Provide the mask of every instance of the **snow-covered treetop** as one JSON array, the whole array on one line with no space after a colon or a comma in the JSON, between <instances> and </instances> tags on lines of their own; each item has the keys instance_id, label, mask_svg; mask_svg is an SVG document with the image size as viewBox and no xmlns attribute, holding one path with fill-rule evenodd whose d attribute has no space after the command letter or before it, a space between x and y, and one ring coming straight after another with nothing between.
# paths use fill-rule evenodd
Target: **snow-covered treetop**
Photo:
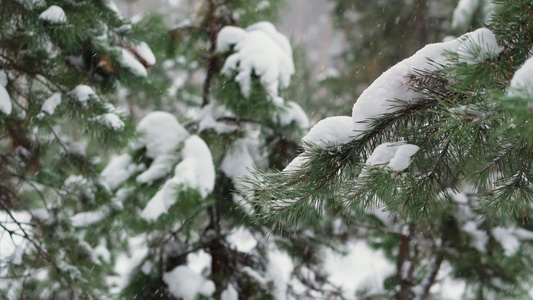
<instances>
[{"instance_id":1,"label":"snow-covered treetop","mask_svg":"<svg viewBox=\"0 0 533 300\"><path fill-rule=\"evenodd\" d=\"M295 72L292 56L292 49L289 42L285 36L279 33L271 23L267 22L260 22L243 29L232 26L227 26L221 29L218 35L217 44L216 48L218 52L226 52L232 49L236 52L228 57L221 72L227 76L232 76L236 73L235 79L239 84L242 93L245 97L249 97L251 90L251 85L252 75L258 75L268 94L272 97L277 97L279 88L285 88L289 86L291 75Z\"/></svg>"}]
</instances>

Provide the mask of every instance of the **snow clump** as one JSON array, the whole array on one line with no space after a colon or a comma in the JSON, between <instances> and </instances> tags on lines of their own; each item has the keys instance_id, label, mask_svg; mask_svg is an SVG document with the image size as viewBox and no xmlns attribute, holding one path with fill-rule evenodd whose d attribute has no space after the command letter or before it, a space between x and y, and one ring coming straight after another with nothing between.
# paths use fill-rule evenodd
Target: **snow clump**
<instances>
[{"instance_id":1,"label":"snow clump","mask_svg":"<svg viewBox=\"0 0 533 300\"><path fill-rule=\"evenodd\" d=\"M493 32L486 28L481 28L462 37L462 43L457 52L459 56L459 61L472 65L482 63L488 59L496 58L503 49L497 44L496 37Z\"/></svg>"},{"instance_id":2,"label":"snow clump","mask_svg":"<svg viewBox=\"0 0 533 300\"><path fill-rule=\"evenodd\" d=\"M532 99L533 97L533 57L529 57L524 63L514 74L511 80L510 84L510 88L508 94L509 96L513 96L524 97Z\"/></svg>"},{"instance_id":3,"label":"snow clump","mask_svg":"<svg viewBox=\"0 0 533 300\"><path fill-rule=\"evenodd\" d=\"M46 112L49 115L53 115L57 106L62 103L61 102L61 93L58 92L51 95L43 104L41 110L42 112Z\"/></svg>"},{"instance_id":4,"label":"snow clump","mask_svg":"<svg viewBox=\"0 0 533 300\"><path fill-rule=\"evenodd\" d=\"M198 294L207 297L211 296L215 291L215 286L213 282L205 278L192 270L187 266L182 265L175 268L170 272L165 273L163 276L163 280L167 285L171 294L175 297L185 300L192 300L196 299Z\"/></svg>"},{"instance_id":5,"label":"snow clump","mask_svg":"<svg viewBox=\"0 0 533 300\"><path fill-rule=\"evenodd\" d=\"M451 25L453 29L458 30L462 30L466 29L471 22L472 18L479 6L479 0L460 0L457 5L453 13L452 21Z\"/></svg>"},{"instance_id":6,"label":"snow clump","mask_svg":"<svg viewBox=\"0 0 533 300\"><path fill-rule=\"evenodd\" d=\"M146 220L156 221L161 214L165 214L171 206L175 204L178 199L178 192L189 188L197 190L202 198L204 198L213 191L215 182L215 170L211 153L206 143L200 137L193 135L188 138L181 153L182 161L174 168L174 175L171 179L167 180L163 186L151 199L141 213L141 217Z\"/></svg>"},{"instance_id":7,"label":"snow clump","mask_svg":"<svg viewBox=\"0 0 533 300\"><path fill-rule=\"evenodd\" d=\"M147 71L143 64L137 60L133 54L127 50L123 48L119 48L116 50L120 51L120 54L118 58L119 60L120 65L121 65L134 75L140 77L147 77Z\"/></svg>"},{"instance_id":8,"label":"snow clump","mask_svg":"<svg viewBox=\"0 0 533 300\"><path fill-rule=\"evenodd\" d=\"M249 97L251 92L251 81L254 74L259 76L261 82L268 94L272 97L277 97L279 88L285 88L289 86L291 75L295 72L292 56L292 49L288 40L284 35L280 34L272 24L268 22L260 22L243 29L232 26L227 26L221 29L219 33L216 48L218 52L226 52L233 46L234 53L227 58L221 72L230 77L237 73L235 79L239 84L243 96Z\"/></svg>"},{"instance_id":9,"label":"snow clump","mask_svg":"<svg viewBox=\"0 0 533 300\"><path fill-rule=\"evenodd\" d=\"M141 146L145 146L147 151L146 155L150 158L154 159L160 155L168 154L174 151L182 141L183 141L190 135L183 126L179 124L175 117L170 113L159 111L154 111L143 118L139 123L137 127L138 131L143 134L139 140Z\"/></svg>"},{"instance_id":10,"label":"snow clump","mask_svg":"<svg viewBox=\"0 0 533 300\"><path fill-rule=\"evenodd\" d=\"M42 21L47 21L53 24L62 24L67 22L67 19L65 13L62 8L56 5L52 5L47 9L39 15L39 19L44 20Z\"/></svg>"},{"instance_id":11,"label":"snow clump","mask_svg":"<svg viewBox=\"0 0 533 300\"><path fill-rule=\"evenodd\" d=\"M71 97L72 96L79 102L83 105L85 105L89 99L93 98L94 99L98 99L97 95L91 87L86 85L81 84L81 85L76 86L70 93Z\"/></svg>"},{"instance_id":12,"label":"snow clump","mask_svg":"<svg viewBox=\"0 0 533 300\"><path fill-rule=\"evenodd\" d=\"M12 109L12 105L10 97L5 87L7 86L7 75L4 70L0 70L0 111L7 115L11 114Z\"/></svg>"}]
</instances>

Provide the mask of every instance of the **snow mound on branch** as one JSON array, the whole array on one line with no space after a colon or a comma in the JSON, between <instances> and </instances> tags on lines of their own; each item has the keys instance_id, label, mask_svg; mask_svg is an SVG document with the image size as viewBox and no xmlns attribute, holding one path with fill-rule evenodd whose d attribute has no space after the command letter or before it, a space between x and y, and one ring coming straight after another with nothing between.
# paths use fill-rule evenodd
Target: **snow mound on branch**
<instances>
[{"instance_id":1,"label":"snow mound on branch","mask_svg":"<svg viewBox=\"0 0 533 300\"><path fill-rule=\"evenodd\" d=\"M106 127L115 131L121 131L123 130L125 126L124 122L120 119L120 117L113 113L107 113L96 117L96 121L98 121L98 122Z\"/></svg>"},{"instance_id":2,"label":"snow mound on branch","mask_svg":"<svg viewBox=\"0 0 533 300\"><path fill-rule=\"evenodd\" d=\"M238 300L238 293L236 289L234 288L232 284L228 284L228 286L221 294L221 300Z\"/></svg>"},{"instance_id":3,"label":"snow mound on branch","mask_svg":"<svg viewBox=\"0 0 533 300\"><path fill-rule=\"evenodd\" d=\"M283 170L283 172L293 172L299 170L304 163L308 161L308 158L301 154L300 154L289 163Z\"/></svg>"},{"instance_id":4,"label":"snow mound on branch","mask_svg":"<svg viewBox=\"0 0 533 300\"><path fill-rule=\"evenodd\" d=\"M497 44L496 37L493 32L486 28L481 28L474 31L459 38L462 39L462 43L457 52L459 56L459 61L472 65L482 63L488 59L497 57L503 49Z\"/></svg>"},{"instance_id":5,"label":"snow mound on branch","mask_svg":"<svg viewBox=\"0 0 533 300\"><path fill-rule=\"evenodd\" d=\"M8 77L5 71L1 70L0 71L0 86L5 87L7 86L8 81Z\"/></svg>"},{"instance_id":6,"label":"snow mound on branch","mask_svg":"<svg viewBox=\"0 0 533 300\"><path fill-rule=\"evenodd\" d=\"M281 111L276 113L274 117L278 122L281 126L285 126L289 125L294 122L298 127L303 129L309 127L309 120L304 110L296 103L292 101L288 101L285 106L281 108Z\"/></svg>"},{"instance_id":7,"label":"snow mound on branch","mask_svg":"<svg viewBox=\"0 0 533 300\"><path fill-rule=\"evenodd\" d=\"M73 227L84 227L89 226L95 223L99 222L103 220L107 217L109 213L109 209L105 207L104 208L94 211L84 212L78 213L70 218Z\"/></svg>"},{"instance_id":8,"label":"snow mound on branch","mask_svg":"<svg viewBox=\"0 0 533 300\"><path fill-rule=\"evenodd\" d=\"M128 179L134 174L140 170L140 167L132 162L132 157L128 154L122 154L111 159L109 163L100 174L100 181L112 190L115 190L121 184Z\"/></svg>"},{"instance_id":9,"label":"snow mound on branch","mask_svg":"<svg viewBox=\"0 0 533 300\"><path fill-rule=\"evenodd\" d=\"M171 179L167 180L163 186L152 198L141 213L141 217L146 220L157 220L161 214L167 213L169 208L176 203L178 196L178 192L189 188L197 190L202 198L204 198L213 191L215 182L215 170L211 153L206 143L200 137L193 135L186 140L182 153L182 161L174 168L174 175Z\"/></svg>"},{"instance_id":10,"label":"snow mound on branch","mask_svg":"<svg viewBox=\"0 0 533 300\"><path fill-rule=\"evenodd\" d=\"M352 299L357 291L362 291L366 290L371 294L379 294L385 290L383 283L385 279L393 274L396 268L386 257L382 250L377 250L371 249L364 241L352 241L346 245L347 256L329 249L324 249L325 265L325 270L328 274L328 278L331 283L342 288L344 297L348 299ZM359 272L354 272L354 270L359 270Z\"/></svg>"},{"instance_id":11,"label":"snow mound on branch","mask_svg":"<svg viewBox=\"0 0 533 300\"><path fill-rule=\"evenodd\" d=\"M514 74L511 80L510 85L509 96L520 96L529 98L533 98L533 57L529 57L524 63Z\"/></svg>"},{"instance_id":12,"label":"snow mound on branch","mask_svg":"<svg viewBox=\"0 0 533 300\"><path fill-rule=\"evenodd\" d=\"M182 151L182 156L183 160L175 167L175 177L183 178L185 186L198 190L201 196L204 198L213 191L215 179L215 170L211 153L207 145L200 137L194 135L185 141L185 145Z\"/></svg>"},{"instance_id":13,"label":"snow mound on branch","mask_svg":"<svg viewBox=\"0 0 533 300\"><path fill-rule=\"evenodd\" d=\"M32 228L29 222L31 221L32 217L30 213L26 211L15 212L17 211L11 211L11 216L7 213L3 211L0 211L0 223L4 227L0 229L0 261L4 262L9 261L15 264L21 264L24 251L28 246L29 241L24 238L24 231L31 236L32 234ZM8 268L0 268L0 276L8 276L9 272ZM16 224L12 218L13 217L18 222L20 223L21 227ZM9 234L7 230L13 231L12 235Z\"/></svg>"},{"instance_id":14,"label":"snow mound on branch","mask_svg":"<svg viewBox=\"0 0 533 300\"><path fill-rule=\"evenodd\" d=\"M438 65L447 63L447 58L442 54L446 51L455 51L460 47L461 43L459 38L451 41L426 45L412 56L400 62L389 69L380 76L362 93L353 107L352 116L354 122L357 130L365 130L367 127L367 123L362 123L373 118L378 118L386 113L400 110L403 101L407 106L409 101L422 95L417 92L409 89L406 85L409 80L407 76L413 74L416 70L437 71ZM393 106L391 101L396 99L400 101Z\"/></svg>"},{"instance_id":15,"label":"snow mound on branch","mask_svg":"<svg viewBox=\"0 0 533 300\"><path fill-rule=\"evenodd\" d=\"M467 28L471 22L472 18L479 6L479 0L460 0L457 5L453 13L452 22L451 26L455 30L463 30Z\"/></svg>"},{"instance_id":16,"label":"snow mound on branch","mask_svg":"<svg viewBox=\"0 0 533 300\"><path fill-rule=\"evenodd\" d=\"M7 75L4 70L0 70L0 111L6 114L7 115L11 114L12 109L12 105L10 97L6 89L4 88L7 86L8 80Z\"/></svg>"},{"instance_id":17,"label":"snow mound on branch","mask_svg":"<svg viewBox=\"0 0 533 300\"><path fill-rule=\"evenodd\" d=\"M509 257L514 255L519 249L521 244L519 239L513 234L514 230L510 228L496 227L491 230L492 236L500 243L504 250L504 255Z\"/></svg>"},{"instance_id":18,"label":"snow mound on branch","mask_svg":"<svg viewBox=\"0 0 533 300\"><path fill-rule=\"evenodd\" d=\"M227 236L227 240L237 251L245 253L249 253L256 247L258 243L253 234L246 228L241 226L233 229Z\"/></svg>"},{"instance_id":19,"label":"snow mound on branch","mask_svg":"<svg viewBox=\"0 0 533 300\"><path fill-rule=\"evenodd\" d=\"M71 97L72 96L79 102L83 105L85 105L90 98L98 99L98 96L90 86L84 85L82 85L84 84L76 86L70 93Z\"/></svg>"},{"instance_id":20,"label":"snow mound on branch","mask_svg":"<svg viewBox=\"0 0 533 300\"><path fill-rule=\"evenodd\" d=\"M162 178L171 172L172 167L173 163L176 159L176 157L172 155L158 155L152 162L147 170L140 174L136 178L137 183L147 183L149 184L158 179Z\"/></svg>"},{"instance_id":21,"label":"snow mound on branch","mask_svg":"<svg viewBox=\"0 0 533 300\"><path fill-rule=\"evenodd\" d=\"M419 150L418 146L410 144L388 143L384 143L377 146L374 150L372 154L367 160L366 164L370 166L378 166L388 164L387 166L397 172L401 172L409 167L411 161L411 157Z\"/></svg>"},{"instance_id":22,"label":"snow mound on branch","mask_svg":"<svg viewBox=\"0 0 533 300\"><path fill-rule=\"evenodd\" d=\"M275 248L268 251L268 263L266 273L266 280L272 281L274 289L271 292L275 299L280 300L287 300L287 291L288 283L291 277L294 267L293 261L287 253Z\"/></svg>"},{"instance_id":23,"label":"snow mound on branch","mask_svg":"<svg viewBox=\"0 0 533 300\"><path fill-rule=\"evenodd\" d=\"M222 172L228 177L232 179L236 179L240 177L245 176L250 174L249 169L253 167L254 161L252 156L249 151L246 139L237 139L233 144L226 154L222 162L221 167Z\"/></svg>"},{"instance_id":24,"label":"snow mound on branch","mask_svg":"<svg viewBox=\"0 0 533 300\"><path fill-rule=\"evenodd\" d=\"M42 21L47 21L53 24L59 24L66 23L67 19L65 13L62 8L56 5L52 5L47 9L39 15L39 19L44 20Z\"/></svg>"},{"instance_id":25,"label":"snow mound on branch","mask_svg":"<svg viewBox=\"0 0 533 300\"><path fill-rule=\"evenodd\" d=\"M216 47L217 52L225 52L230 50L232 46L236 44L245 39L247 32L243 29L239 27L231 26L224 26L220 31L217 38Z\"/></svg>"},{"instance_id":26,"label":"snow mound on branch","mask_svg":"<svg viewBox=\"0 0 533 300\"><path fill-rule=\"evenodd\" d=\"M10 97L5 87L0 85L0 111L7 115L11 114L12 109L12 105Z\"/></svg>"},{"instance_id":27,"label":"snow mound on branch","mask_svg":"<svg viewBox=\"0 0 533 300\"><path fill-rule=\"evenodd\" d=\"M119 48L116 50L120 51L120 54L118 58L119 60L120 65L121 65L130 72L134 75L140 77L147 77L147 71L143 64L137 60L133 54L127 50L123 48Z\"/></svg>"},{"instance_id":28,"label":"snow mound on branch","mask_svg":"<svg viewBox=\"0 0 533 300\"><path fill-rule=\"evenodd\" d=\"M46 112L49 115L53 115L57 106L62 103L61 102L61 93L58 92L51 95L43 104L41 110L42 112Z\"/></svg>"},{"instance_id":29,"label":"snow mound on branch","mask_svg":"<svg viewBox=\"0 0 533 300\"><path fill-rule=\"evenodd\" d=\"M314 126L311 129L308 134L304 136L302 140L309 143L313 143L324 149L331 144L343 144L352 140L356 134L354 131L355 127L352 118L345 116L336 116L334 117L329 117L320 121ZM308 146L304 144L304 149L309 151Z\"/></svg>"},{"instance_id":30,"label":"snow mound on branch","mask_svg":"<svg viewBox=\"0 0 533 300\"><path fill-rule=\"evenodd\" d=\"M174 151L182 141L186 139L189 135L186 129L178 123L177 119L171 114L166 112L156 111L144 117L139 123L137 127L138 131L145 134L138 140L142 146L145 146L147 151L146 155L151 158L154 159L160 155L168 154Z\"/></svg>"},{"instance_id":31,"label":"snow mound on branch","mask_svg":"<svg viewBox=\"0 0 533 300\"><path fill-rule=\"evenodd\" d=\"M211 296L215 291L215 286L213 282L205 278L201 275L195 272L188 267L183 265L174 268L171 272L164 273L163 277L163 281L167 284L169 292L175 297L185 300L195 300L198 294L207 297Z\"/></svg>"},{"instance_id":32,"label":"snow mound on branch","mask_svg":"<svg viewBox=\"0 0 533 300\"><path fill-rule=\"evenodd\" d=\"M218 36L217 47L217 51L222 52L228 51L233 44L235 52L227 58L221 72L230 77L237 73L235 79L239 84L243 96L249 97L251 92L251 82L253 74L259 76L261 82L270 96L275 98L278 94L278 89L288 87L290 83L290 78L294 71L294 64L292 58L292 50L286 37L279 33L271 23L267 22L260 22L250 26L245 30L231 26L227 26L221 29Z\"/></svg>"},{"instance_id":33,"label":"snow mound on branch","mask_svg":"<svg viewBox=\"0 0 533 300\"><path fill-rule=\"evenodd\" d=\"M145 64L148 67L152 66L156 64L156 60L155 56L150 48L145 42L141 42L133 47L133 49L135 52L139 57Z\"/></svg>"}]
</instances>

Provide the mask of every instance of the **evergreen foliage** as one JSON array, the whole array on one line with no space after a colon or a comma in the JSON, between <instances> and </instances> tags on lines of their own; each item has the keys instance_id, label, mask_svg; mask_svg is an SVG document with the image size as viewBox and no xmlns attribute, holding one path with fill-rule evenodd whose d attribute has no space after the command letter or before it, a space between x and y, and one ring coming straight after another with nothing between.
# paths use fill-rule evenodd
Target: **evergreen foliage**
<instances>
[{"instance_id":1,"label":"evergreen foliage","mask_svg":"<svg viewBox=\"0 0 533 300\"><path fill-rule=\"evenodd\" d=\"M112 1L64 1L14 0L0 2L0 20L4 26L0 34L0 128L1 135L0 194L0 227L9 240L8 256L1 256L0 299L105 299L118 297L128 299L284 299L288 297L327 297L338 292L318 266L320 245L327 242L326 236L303 230L291 230L270 236L270 222L259 225L253 221L254 208L244 200L246 192L234 179L249 172L247 168L281 167L295 156L297 141L308 123L305 113L296 103L284 99L292 68L292 51L288 42L270 23L257 21L265 19L273 20L284 3L280 1L209 0L196 2L194 13L174 26L158 15L147 16L132 24L121 16ZM243 34L261 36L261 40L283 60L274 77L262 72L257 57L239 56L240 62L227 70L222 67L241 50L233 43L224 51L217 48L217 36L227 26ZM254 65L248 74L241 74L246 63ZM250 82L250 94L244 93L244 82Z\"/></svg>"},{"instance_id":2,"label":"evergreen foliage","mask_svg":"<svg viewBox=\"0 0 533 300\"><path fill-rule=\"evenodd\" d=\"M341 128L345 117L328 118L318 123L304 139L302 153L283 171L257 171L247 181L250 185L251 199L262 213L261 219L274 222L278 230L314 220L319 225L325 216L337 212L337 217L360 235L363 227L368 241L377 248L383 249L396 264L397 272L385 285L386 290L384 294L366 293L367 298L425 299L440 298L430 290L442 280L442 272L467 284L463 298L476 299L527 298L531 283L531 226L528 218L531 208L530 132L529 127L531 98L529 92L531 35L532 31L531 1L495 1L494 12L487 29L478 30L448 43L424 48L410 59L400 63L376 80L359 99L353 110L353 130ZM416 63L422 56L433 57L424 64ZM431 49L440 49L444 58L432 54Z\"/></svg>"}]
</instances>

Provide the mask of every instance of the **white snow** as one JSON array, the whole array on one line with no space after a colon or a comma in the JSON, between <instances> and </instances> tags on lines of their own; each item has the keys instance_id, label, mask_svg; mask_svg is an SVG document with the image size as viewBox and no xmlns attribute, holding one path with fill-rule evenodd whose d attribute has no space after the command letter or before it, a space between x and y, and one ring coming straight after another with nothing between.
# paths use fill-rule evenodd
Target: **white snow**
<instances>
[{"instance_id":1,"label":"white snow","mask_svg":"<svg viewBox=\"0 0 533 300\"><path fill-rule=\"evenodd\" d=\"M112 113L106 113L104 114L96 117L96 120L103 125L108 128L116 131L120 131L123 130L125 125L123 121L116 114Z\"/></svg>"},{"instance_id":2,"label":"white snow","mask_svg":"<svg viewBox=\"0 0 533 300\"><path fill-rule=\"evenodd\" d=\"M238 300L238 293L236 289L234 288L232 284L228 284L227 288L221 293L221 299L219 300Z\"/></svg>"},{"instance_id":3,"label":"white snow","mask_svg":"<svg viewBox=\"0 0 533 300\"><path fill-rule=\"evenodd\" d=\"M390 143L386 142L388 143L383 143L376 147L370 157L369 156L366 162L366 165L375 166L383 165L388 163L394 158L395 154L398 149L400 145L396 143Z\"/></svg>"},{"instance_id":4,"label":"white snow","mask_svg":"<svg viewBox=\"0 0 533 300\"><path fill-rule=\"evenodd\" d=\"M486 245L488 241L489 238L486 232L478 229L476 224L474 221L470 221L468 222L462 226L462 230L469 234L472 239L471 242L471 246L472 246L476 249L481 252L485 252L486 250Z\"/></svg>"},{"instance_id":5,"label":"white snow","mask_svg":"<svg viewBox=\"0 0 533 300\"><path fill-rule=\"evenodd\" d=\"M249 97L251 90L251 80L253 74L259 76L262 84L271 97L277 97L279 88L286 88L290 83L290 78L294 71L294 64L292 58L292 50L286 37L279 33L271 23L267 22L260 22L250 26L244 31L235 27L224 28L219 32L217 48L220 51L227 51L233 43L235 52L227 58L221 72L230 78L236 72L235 80L238 82L243 96Z\"/></svg>"},{"instance_id":6,"label":"white snow","mask_svg":"<svg viewBox=\"0 0 533 300\"><path fill-rule=\"evenodd\" d=\"M459 0L458 4L454 10L453 14L451 27L455 30L464 30L470 25L472 18L479 6L479 0Z\"/></svg>"},{"instance_id":7,"label":"white snow","mask_svg":"<svg viewBox=\"0 0 533 300\"><path fill-rule=\"evenodd\" d=\"M74 215L70 218L73 227L86 227L101 221L107 217L109 213L109 209L106 207L104 207L100 209L95 211L91 211L78 213Z\"/></svg>"},{"instance_id":8,"label":"white snow","mask_svg":"<svg viewBox=\"0 0 533 300\"><path fill-rule=\"evenodd\" d=\"M79 102L83 105L85 105L88 100L93 98L94 99L98 99L98 96L90 86L84 85L82 85L84 84L76 86L69 94L72 96Z\"/></svg>"},{"instance_id":9,"label":"white snow","mask_svg":"<svg viewBox=\"0 0 533 300\"><path fill-rule=\"evenodd\" d=\"M132 162L132 157L128 154L124 154L112 158L108 165L105 167L100 176L100 181L108 186L111 190L115 190L119 185L131 177L135 173L139 171L140 167Z\"/></svg>"},{"instance_id":10,"label":"white snow","mask_svg":"<svg viewBox=\"0 0 533 300\"><path fill-rule=\"evenodd\" d=\"M215 290L215 286L213 282L204 278L204 277L190 269L189 267L182 265L175 268L170 272L165 273L163 276L163 281L167 284L169 292L175 297L185 300L195 300L198 294L208 297L212 295Z\"/></svg>"},{"instance_id":11,"label":"white snow","mask_svg":"<svg viewBox=\"0 0 533 300\"><path fill-rule=\"evenodd\" d=\"M225 52L230 50L231 46L235 45L240 42L246 38L247 32L243 29L239 27L231 26L224 26L219 32L217 37L216 50L218 52Z\"/></svg>"},{"instance_id":12,"label":"white snow","mask_svg":"<svg viewBox=\"0 0 533 300\"><path fill-rule=\"evenodd\" d=\"M62 8L56 5L52 5L47 9L39 15L39 19L50 22L50 23L55 24L59 24L66 23L67 19L65 13Z\"/></svg>"},{"instance_id":13,"label":"white snow","mask_svg":"<svg viewBox=\"0 0 533 300\"><path fill-rule=\"evenodd\" d=\"M11 114L12 109L12 105L10 97L6 89L4 88L7 86L8 80L7 74L2 70L0 70L0 111L6 114L7 115Z\"/></svg>"},{"instance_id":14,"label":"white snow","mask_svg":"<svg viewBox=\"0 0 533 300\"><path fill-rule=\"evenodd\" d=\"M272 248L268 253L268 263L266 273L266 279L273 282L273 290L269 292L273 295L276 300L287 300L287 285L291 277L294 267L293 261L287 253L280 250L276 248Z\"/></svg>"},{"instance_id":15,"label":"white snow","mask_svg":"<svg viewBox=\"0 0 533 300\"><path fill-rule=\"evenodd\" d=\"M175 177L181 178L185 186L196 189L200 194L204 198L213 191L215 182L215 170L211 153L207 145L200 137L194 135L185 140L185 145L182 151L182 156L183 160L175 167Z\"/></svg>"},{"instance_id":16,"label":"white snow","mask_svg":"<svg viewBox=\"0 0 533 300\"><path fill-rule=\"evenodd\" d=\"M481 50L479 55L470 58L479 61L495 56L501 49L496 43L494 34L484 27L473 32L468 33L458 38L442 43L428 44L410 57L398 63L382 74L362 93L353 106L351 119L347 117L332 117L324 119L317 123L302 140L316 144L321 148L325 149L328 145L343 144L359 138L367 128L370 121L380 117L387 113L397 111L408 105L413 100L422 96L421 94L408 88L409 75L413 75L417 71L422 70L430 72L437 71L440 65L451 64L445 52L457 52L460 48L465 50L468 44L474 44ZM388 148L381 148L375 159L382 162L373 162L374 158L370 158L369 164L391 163L389 167L400 172L409 166L410 158L418 149L416 145L405 146L395 159L394 155L398 149ZM298 159L290 166L289 171L299 166L303 159ZM304 151L310 150L304 143ZM377 157L385 154L386 159Z\"/></svg>"},{"instance_id":17,"label":"white snow","mask_svg":"<svg viewBox=\"0 0 533 300\"><path fill-rule=\"evenodd\" d=\"M149 46L144 42L141 42L133 47L137 55L139 55L141 59L145 62L147 66L152 66L156 64L156 60L155 56Z\"/></svg>"},{"instance_id":18,"label":"white snow","mask_svg":"<svg viewBox=\"0 0 533 300\"><path fill-rule=\"evenodd\" d=\"M147 75L147 71L143 64L137 60L133 54L127 50L120 47L116 49L121 52L120 53L119 57L118 57L120 65L125 68L129 71L134 75L140 77L146 77Z\"/></svg>"},{"instance_id":19,"label":"white snow","mask_svg":"<svg viewBox=\"0 0 533 300\"><path fill-rule=\"evenodd\" d=\"M147 220L155 220L162 214L166 213L168 210L177 200L179 190L190 188L197 190L202 198L204 198L213 191L215 180L215 170L210 150L205 142L197 136L193 135L186 140L182 153L182 160L175 168L174 173L174 177L166 181L162 188L155 194L141 213L141 217Z\"/></svg>"},{"instance_id":20,"label":"white snow","mask_svg":"<svg viewBox=\"0 0 533 300\"><path fill-rule=\"evenodd\" d=\"M28 246L28 241L23 236L23 232L5 211L0 211L0 224L15 233L12 237L4 228L0 228L0 261L9 261L17 263L21 262L23 251ZM32 231L31 225L27 224L31 221L31 216L28 212L22 211L19 212L11 211L12 216L18 221L26 232L31 235ZM0 276L7 276L9 271L5 269L0 268Z\"/></svg>"},{"instance_id":21,"label":"white snow","mask_svg":"<svg viewBox=\"0 0 533 300\"><path fill-rule=\"evenodd\" d=\"M307 161L308 161L308 158L301 154L300 154L289 163L283 170L283 172L293 172L299 170L303 164Z\"/></svg>"},{"instance_id":22,"label":"white snow","mask_svg":"<svg viewBox=\"0 0 533 300\"><path fill-rule=\"evenodd\" d=\"M503 49L497 44L496 37L493 32L486 28L480 28L462 37L462 43L457 52L459 56L459 61L472 65L482 63L488 59L497 57Z\"/></svg>"},{"instance_id":23,"label":"white snow","mask_svg":"<svg viewBox=\"0 0 533 300\"><path fill-rule=\"evenodd\" d=\"M171 172L174 162L178 159L172 155L158 155L152 162L147 170L140 174L136 178L137 183L146 183L150 184L156 180L164 177Z\"/></svg>"},{"instance_id":24,"label":"white snow","mask_svg":"<svg viewBox=\"0 0 533 300\"><path fill-rule=\"evenodd\" d=\"M400 145L397 150L393 158L389 161L388 167L389 167L397 172L400 172L408 168L411 162L411 157L418 152L419 148L418 146L410 144Z\"/></svg>"},{"instance_id":25,"label":"white snow","mask_svg":"<svg viewBox=\"0 0 533 300\"><path fill-rule=\"evenodd\" d=\"M496 227L491 230L492 236L500 243L504 250L504 255L509 257L514 255L519 249L521 244L518 238L514 234L514 230L509 228Z\"/></svg>"},{"instance_id":26,"label":"white snow","mask_svg":"<svg viewBox=\"0 0 533 300\"><path fill-rule=\"evenodd\" d=\"M57 106L62 103L61 102L61 93L58 92L53 94L46 100L45 101L42 106L41 111L45 112L50 115L53 115Z\"/></svg>"},{"instance_id":27,"label":"white snow","mask_svg":"<svg viewBox=\"0 0 533 300\"><path fill-rule=\"evenodd\" d=\"M107 282L112 285L111 292L116 293L120 292L130 281L131 273L142 263L149 253L149 249L147 243L145 233L140 235L129 238L128 243L129 253L120 253L115 260L115 264L113 269L117 275L107 277Z\"/></svg>"},{"instance_id":28,"label":"white snow","mask_svg":"<svg viewBox=\"0 0 533 300\"><path fill-rule=\"evenodd\" d=\"M343 144L351 141L356 134L354 131L354 124L352 118L345 116L337 116L333 117L329 117L320 121L310 129L309 133L301 139L305 142L311 142L324 149L330 144ZM304 149L306 149L306 145L304 143Z\"/></svg>"},{"instance_id":29,"label":"white snow","mask_svg":"<svg viewBox=\"0 0 533 300\"><path fill-rule=\"evenodd\" d=\"M378 118L384 114L402 109L402 107L408 105L411 100L421 96L419 93L407 88L408 75L414 74L415 70L422 70L433 71L437 70L437 64L447 64L447 58L442 53L446 51L456 51L461 44L459 39L441 43L429 44L415 53L414 55L396 64L377 78L360 96L353 106L352 117L357 131L367 130L367 123L362 123L373 118ZM398 100L398 102L391 103L392 100ZM428 59L434 61L434 64L429 62Z\"/></svg>"},{"instance_id":30,"label":"white snow","mask_svg":"<svg viewBox=\"0 0 533 300\"><path fill-rule=\"evenodd\" d=\"M396 266L391 262L386 259L384 253L380 250L371 249L364 241L352 241L347 244L346 249L348 254L345 256L329 249L325 249L325 269L328 274L329 281L343 289L343 296L347 299L354 299L356 290L366 289L370 292L377 293L384 291L383 283L385 279L395 272Z\"/></svg>"},{"instance_id":31,"label":"white snow","mask_svg":"<svg viewBox=\"0 0 533 300\"><path fill-rule=\"evenodd\" d=\"M7 115L11 114L12 109L12 105L10 97L5 87L0 85L0 111Z\"/></svg>"},{"instance_id":32,"label":"white snow","mask_svg":"<svg viewBox=\"0 0 533 300\"><path fill-rule=\"evenodd\" d=\"M515 71L510 83L510 88L508 94L511 96L518 96L525 97L531 99L533 98L533 57L529 57L519 69Z\"/></svg>"},{"instance_id":33,"label":"white snow","mask_svg":"<svg viewBox=\"0 0 533 300\"><path fill-rule=\"evenodd\" d=\"M282 107L280 112L278 112L274 115L274 119L282 126L287 126L294 122L298 127L298 128L305 129L309 128L309 120L304 110L296 103L292 101L288 101L284 107Z\"/></svg>"},{"instance_id":34,"label":"white snow","mask_svg":"<svg viewBox=\"0 0 533 300\"><path fill-rule=\"evenodd\" d=\"M5 71L0 69L0 86L5 87L7 86L8 81L8 77Z\"/></svg>"},{"instance_id":35,"label":"white snow","mask_svg":"<svg viewBox=\"0 0 533 300\"><path fill-rule=\"evenodd\" d=\"M244 227L240 226L235 228L229 233L227 237L227 241L238 251L245 253L250 253L257 246L258 242L250 231Z\"/></svg>"},{"instance_id":36,"label":"white snow","mask_svg":"<svg viewBox=\"0 0 533 300\"><path fill-rule=\"evenodd\" d=\"M169 113L160 111L156 111L148 114L140 121L137 127L138 132L143 134L139 139L141 145L145 146L147 151L146 155L153 159L160 155L169 154L176 150L179 144L189 136L189 134L185 128L179 124L175 117Z\"/></svg>"},{"instance_id":37,"label":"white snow","mask_svg":"<svg viewBox=\"0 0 533 300\"><path fill-rule=\"evenodd\" d=\"M248 148L246 139L242 138L234 141L234 142L229 150L226 153L221 164L221 169L223 173L227 176L232 179L236 179L240 177L245 176L249 174L249 170L254 166L254 162L253 158L250 153Z\"/></svg>"},{"instance_id":38,"label":"white snow","mask_svg":"<svg viewBox=\"0 0 533 300\"><path fill-rule=\"evenodd\" d=\"M233 132L239 129L239 127L235 125L231 124L227 124L222 122L218 122L215 117L215 107L212 103L205 106L199 110L195 116L191 118L197 120L198 126L198 131L202 132L206 130L211 129L220 134Z\"/></svg>"},{"instance_id":39,"label":"white snow","mask_svg":"<svg viewBox=\"0 0 533 300\"><path fill-rule=\"evenodd\" d=\"M203 250L200 250L195 252L187 254L187 266L193 271L199 274L200 274L210 269L212 262L212 256Z\"/></svg>"}]
</instances>

